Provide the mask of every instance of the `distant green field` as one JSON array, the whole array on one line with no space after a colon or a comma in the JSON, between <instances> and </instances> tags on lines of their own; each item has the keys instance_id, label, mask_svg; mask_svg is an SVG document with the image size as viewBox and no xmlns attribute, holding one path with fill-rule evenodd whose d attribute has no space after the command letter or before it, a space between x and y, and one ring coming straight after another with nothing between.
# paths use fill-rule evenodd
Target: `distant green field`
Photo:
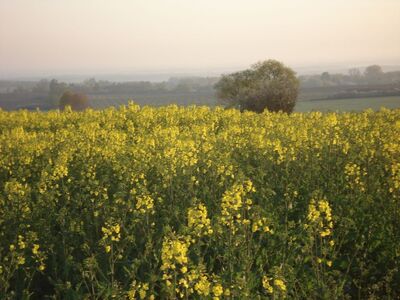
<instances>
[{"instance_id":1,"label":"distant green field","mask_svg":"<svg viewBox=\"0 0 400 300\"><path fill-rule=\"evenodd\" d=\"M400 107L400 96L391 96L389 97L363 98L359 99L339 99L321 100L317 100L299 101L295 107L295 111L299 112L316 111L361 111L370 108L374 110L378 110L382 107L391 109Z\"/></svg>"},{"instance_id":2,"label":"distant green field","mask_svg":"<svg viewBox=\"0 0 400 300\"><path fill-rule=\"evenodd\" d=\"M178 94L172 95L159 93L155 95L141 95L133 97L129 95L113 95L91 96L91 106L96 109L102 109L111 106L120 106L128 103L129 99L134 99L135 102L140 105L151 105L156 106L172 104L174 103L180 105L191 105L195 104L200 105L209 105L214 106L217 100L213 98L213 95L194 95L189 93L185 94ZM319 111L361 111L370 108L374 110L378 110L382 107L391 109L394 108L400 108L400 96L392 96L388 97L364 98L333 99L325 100L299 100L294 110L298 112Z\"/></svg>"},{"instance_id":3,"label":"distant green field","mask_svg":"<svg viewBox=\"0 0 400 300\"><path fill-rule=\"evenodd\" d=\"M216 97L211 93L195 93L191 92L183 93L174 93L156 92L158 93L141 94L137 94L133 95L129 94L113 95L89 95L90 103L93 108L98 109L103 109L111 106L115 106L126 105L131 100L138 104L142 106L146 105L155 106L159 106L173 104L181 105L185 106L190 105L204 105L215 106L217 101Z\"/></svg>"}]
</instances>

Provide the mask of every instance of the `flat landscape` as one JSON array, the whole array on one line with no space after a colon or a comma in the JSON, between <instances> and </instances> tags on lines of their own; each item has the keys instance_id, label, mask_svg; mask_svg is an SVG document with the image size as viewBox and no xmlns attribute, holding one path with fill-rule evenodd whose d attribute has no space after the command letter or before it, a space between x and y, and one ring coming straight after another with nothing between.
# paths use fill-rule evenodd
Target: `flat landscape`
<instances>
[{"instance_id":1,"label":"flat landscape","mask_svg":"<svg viewBox=\"0 0 400 300\"><path fill-rule=\"evenodd\" d=\"M295 107L295 112L325 111L324 112L330 111L334 112L335 111L346 112L367 110L365 109L379 110L381 107L391 109L400 108L400 96L391 96L387 97L360 98L336 99L310 100L298 101Z\"/></svg>"},{"instance_id":2,"label":"flat landscape","mask_svg":"<svg viewBox=\"0 0 400 300\"><path fill-rule=\"evenodd\" d=\"M0 300L365 300L400 300L400 0L267 0L259 1L237 0L99 0L93 1L71 0L0 0Z\"/></svg>"}]
</instances>

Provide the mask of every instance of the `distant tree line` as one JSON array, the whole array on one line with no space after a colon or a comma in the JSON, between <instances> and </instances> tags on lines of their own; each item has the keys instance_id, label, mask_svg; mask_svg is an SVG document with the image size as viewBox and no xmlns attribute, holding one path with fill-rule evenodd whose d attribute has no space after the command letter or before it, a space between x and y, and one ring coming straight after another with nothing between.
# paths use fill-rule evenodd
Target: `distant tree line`
<instances>
[{"instance_id":1,"label":"distant tree line","mask_svg":"<svg viewBox=\"0 0 400 300\"><path fill-rule=\"evenodd\" d=\"M331 74L328 72L323 72L322 74L314 75L303 75L299 76L300 83L303 88L314 87L322 87L354 85L377 85L400 84L400 71L383 72L382 67L378 65L373 65L369 66L362 72L357 68L349 69L347 74L343 74L339 73L335 74Z\"/></svg>"},{"instance_id":2,"label":"distant tree line","mask_svg":"<svg viewBox=\"0 0 400 300\"><path fill-rule=\"evenodd\" d=\"M66 90L72 90L80 93L91 94L109 94L138 93L168 92L179 93L205 91L213 90L213 86L219 79L219 77L171 77L169 80L161 82L139 81L115 82L104 80L97 80L94 78L90 78L78 83L69 83L61 82L55 79L47 80L48 79L43 79L34 84L30 81L29 84L19 83L12 90L8 89L7 93L35 93L48 94L48 99L58 99Z\"/></svg>"},{"instance_id":3,"label":"distant tree line","mask_svg":"<svg viewBox=\"0 0 400 300\"><path fill-rule=\"evenodd\" d=\"M24 83L20 82L11 92L9 88L7 93L29 93L46 94L49 102L57 102L61 96L65 91L70 90L86 94L101 94L105 95L138 93L143 94L160 93L164 92L167 93L214 92L214 87L221 77L207 77L194 76L190 77L171 77L168 81L159 82L139 81L115 82L104 80L97 80L94 78L90 78L79 83L69 83L61 82L55 79L49 80L43 79L35 83L34 82ZM400 84L400 71L384 72L381 66L377 65L370 65L362 71L357 68L348 69L348 74L323 72L324 73L313 75L302 75L298 76L300 83L300 88L364 85L373 85Z\"/></svg>"},{"instance_id":4,"label":"distant tree line","mask_svg":"<svg viewBox=\"0 0 400 300\"><path fill-rule=\"evenodd\" d=\"M87 95L87 103L101 99L131 99L138 100L141 104L160 105L172 103L216 105L218 96L225 105L246 109L261 111L266 107L271 110L292 110L294 106L292 95L297 94L298 88L301 99L313 99L317 97L324 99L372 97L379 96L391 96L400 94L400 71L384 72L380 65L371 65L364 69L351 68L346 74L338 74L326 72L314 75L305 75L297 76L295 81L292 73L282 73L284 80L266 81L267 75L273 68L285 70L270 61L261 68L260 66L219 77L202 77L198 76L186 77L172 77L168 80L161 82L139 81L115 82L90 78L78 83L67 83L52 79L43 79L39 81L0 81L0 107L9 107L9 109L24 108L32 109L39 107L44 110L64 107L60 101L64 93L68 91L81 95ZM265 106L264 99L272 97L277 101L274 105L269 101L269 107ZM253 107L247 106L249 99L258 99L252 102ZM264 79L256 74L261 74L268 69ZM313 92L315 88L319 90L317 95ZM298 80L300 84L298 86L293 83ZM287 81L293 84L286 85Z\"/></svg>"}]
</instances>

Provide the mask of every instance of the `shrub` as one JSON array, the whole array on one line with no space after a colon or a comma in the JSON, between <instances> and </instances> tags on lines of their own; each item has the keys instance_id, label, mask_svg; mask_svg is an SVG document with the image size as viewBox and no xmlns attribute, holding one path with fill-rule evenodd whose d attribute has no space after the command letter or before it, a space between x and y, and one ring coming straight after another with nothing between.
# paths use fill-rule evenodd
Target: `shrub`
<instances>
[{"instance_id":1,"label":"shrub","mask_svg":"<svg viewBox=\"0 0 400 300\"><path fill-rule=\"evenodd\" d=\"M87 95L78 93L73 93L69 91L65 91L67 92L64 92L60 99L60 109L64 110L67 106L70 106L72 110L79 111L85 110L85 109L89 107L89 101Z\"/></svg>"}]
</instances>

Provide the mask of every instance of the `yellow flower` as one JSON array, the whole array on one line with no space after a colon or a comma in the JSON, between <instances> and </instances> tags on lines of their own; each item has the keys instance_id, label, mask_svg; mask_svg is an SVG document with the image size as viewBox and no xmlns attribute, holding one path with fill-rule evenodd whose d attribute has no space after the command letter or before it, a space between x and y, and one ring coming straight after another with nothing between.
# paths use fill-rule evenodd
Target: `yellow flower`
<instances>
[{"instance_id":1,"label":"yellow flower","mask_svg":"<svg viewBox=\"0 0 400 300\"><path fill-rule=\"evenodd\" d=\"M120 226L121 225L117 224L114 226L113 227L114 232L118 234L119 232L120 234Z\"/></svg>"},{"instance_id":2,"label":"yellow flower","mask_svg":"<svg viewBox=\"0 0 400 300\"><path fill-rule=\"evenodd\" d=\"M189 286L188 283L186 279L183 278L179 280L179 284L186 288L190 287Z\"/></svg>"},{"instance_id":3,"label":"yellow flower","mask_svg":"<svg viewBox=\"0 0 400 300\"><path fill-rule=\"evenodd\" d=\"M145 284L142 284L140 289L139 290L139 295L140 299L145 299L147 292L149 289L149 284L147 283L143 283Z\"/></svg>"},{"instance_id":4,"label":"yellow flower","mask_svg":"<svg viewBox=\"0 0 400 300\"><path fill-rule=\"evenodd\" d=\"M325 237L330 235L331 234L331 230L330 229L326 229L322 231L321 230L320 235L321 237Z\"/></svg>"},{"instance_id":5,"label":"yellow flower","mask_svg":"<svg viewBox=\"0 0 400 300\"><path fill-rule=\"evenodd\" d=\"M17 259L17 264L20 265L24 265L25 263L25 257L21 256L18 256Z\"/></svg>"},{"instance_id":6,"label":"yellow flower","mask_svg":"<svg viewBox=\"0 0 400 300\"><path fill-rule=\"evenodd\" d=\"M273 292L273 288L270 283L270 278L266 277L268 276L263 276L262 280L262 284L264 288L268 294L272 294Z\"/></svg>"},{"instance_id":7,"label":"yellow flower","mask_svg":"<svg viewBox=\"0 0 400 300\"><path fill-rule=\"evenodd\" d=\"M135 298L136 292L135 288L133 288L129 290L127 294L128 294L128 299L130 300L134 300Z\"/></svg>"},{"instance_id":8,"label":"yellow flower","mask_svg":"<svg viewBox=\"0 0 400 300\"><path fill-rule=\"evenodd\" d=\"M275 279L274 282L274 286L278 287L282 292L285 292L286 290L286 286L283 280L279 279Z\"/></svg>"},{"instance_id":9,"label":"yellow flower","mask_svg":"<svg viewBox=\"0 0 400 300\"><path fill-rule=\"evenodd\" d=\"M216 284L213 288L212 291L213 289L213 294L217 297L221 296L223 293L223 289L221 285L220 284Z\"/></svg>"},{"instance_id":10,"label":"yellow flower","mask_svg":"<svg viewBox=\"0 0 400 300\"><path fill-rule=\"evenodd\" d=\"M265 233L272 233L272 232L270 228L267 224L267 218L263 217L264 218L255 217L253 221L252 228L252 232L258 232L256 231L263 229L261 230Z\"/></svg>"},{"instance_id":11,"label":"yellow flower","mask_svg":"<svg viewBox=\"0 0 400 300\"><path fill-rule=\"evenodd\" d=\"M195 289L200 296L208 296L210 292L210 283L208 280L207 276L201 274L199 282L198 281L195 285Z\"/></svg>"},{"instance_id":12,"label":"yellow flower","mask_svg":"<svg viewBox=\"0 0 400 300\"><path fill-rule=\"evenodd\" d=\"M101 229L103 233L102 242L109 240L114 241L120 241L121 235L121 228L119 224L112 225L108 224L107 223L107 227L102 227Z\"/></svg>"},{"instance_id":13,"label":"yellow flower","mask_svg":"<svg viewBox=\"0 0 400 300\"><path fill-rule=\"evenodd\" d=\"M106 253L109 253L111 250L111 246L107 245L106 247L105 245L105 249Z\"/></svg>"},{"instance_id":14,"label":"yellow flower","mask_svg":"<svg viewBox=\"0 0 400 300\"><path fill-rule=\"evenodd\" d=\"M26 246L25 242L24 241L22 236L20 234L18 237L18 244L20 249L24 249Z\"/></svg>"},{"instance_id":15,"label":"yellow flower","mask_svg":"<svg viewBox=\"0 0 400 300\"><path fill-rule=\"evenodd\" d=\"M154 212L153 207L154 209L154 200L148 195L143 195L145 196L141 196L136 199L137 200L136 205L136 210L142 214L148 213L152 213Z\"/></svg>"},{"instance_id":16,"label":"yellow flower","mask_svg":"<svg viewBox=\"0 0 400 300\"><path fill-rule=\"evenodd\" d=\"M38 254L38 250L40 246L37 244L33 244L32 253L36 255Z\"/></svg>"}]
</instances>

